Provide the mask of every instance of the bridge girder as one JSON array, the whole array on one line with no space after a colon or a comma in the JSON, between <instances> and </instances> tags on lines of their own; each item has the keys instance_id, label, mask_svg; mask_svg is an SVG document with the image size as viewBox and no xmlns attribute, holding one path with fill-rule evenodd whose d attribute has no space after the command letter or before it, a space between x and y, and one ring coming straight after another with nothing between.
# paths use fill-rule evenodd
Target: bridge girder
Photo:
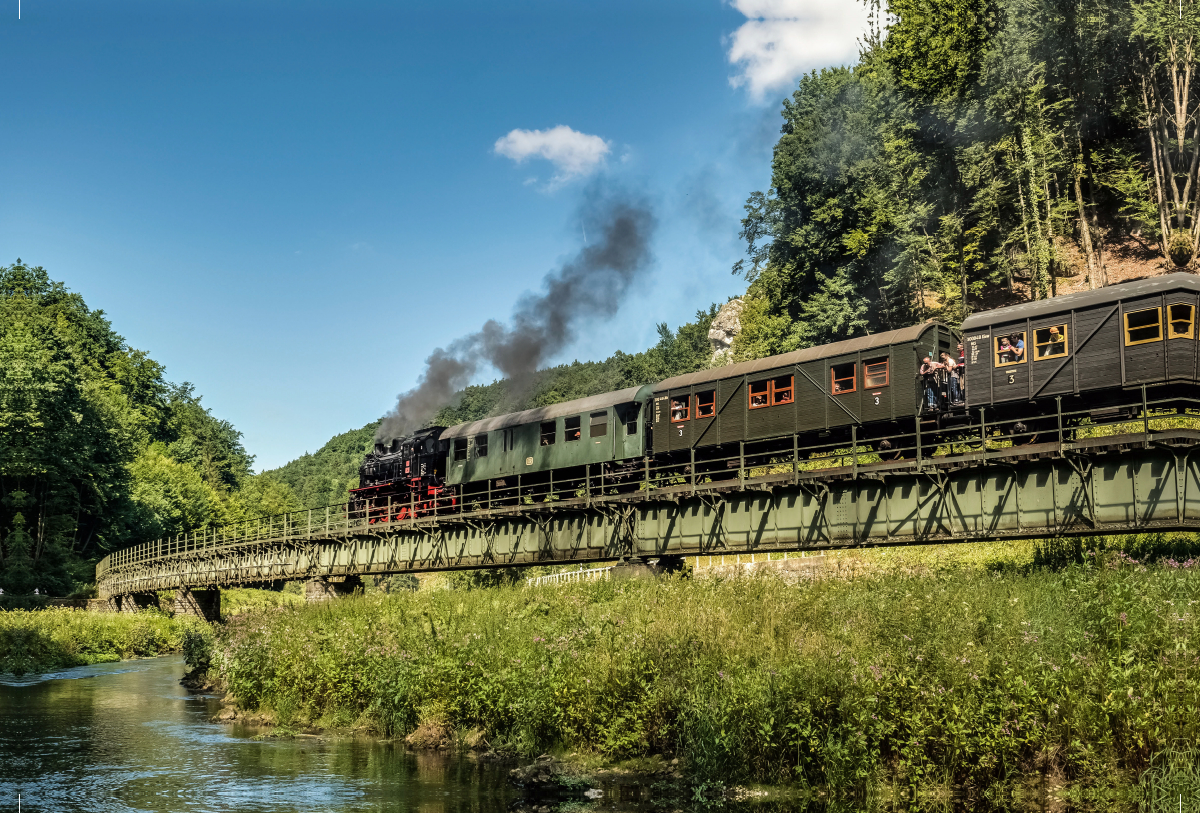
<instances>
[{"instance_id":1,"label":"bridge girder","mask_svg":"<svg viewBox=\"0 0 1200 813\"><path fill-rule=\"evenodd\" d=\"M701 486L683 485L612 497L562 501L425 519L372 524L308 512L308 520L272 529L261 538L223 542L214 536L177 547L154 542L111 555L97 574L101 597L164 589L262 583L315 578L741 552L819 550L849 547L1189 530L1200 528L1200 431L1181 429L1112 438L1090 445L1054 443L929 460L802 472L792 471Z\"/></svg>"}]
</instances>

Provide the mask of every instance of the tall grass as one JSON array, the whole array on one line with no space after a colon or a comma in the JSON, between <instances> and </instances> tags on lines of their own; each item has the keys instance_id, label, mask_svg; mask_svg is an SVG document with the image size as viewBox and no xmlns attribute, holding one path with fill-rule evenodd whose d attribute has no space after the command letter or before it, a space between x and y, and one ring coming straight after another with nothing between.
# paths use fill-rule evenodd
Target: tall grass
<instances>
[{"instance_id":1,"label":"tall grass","mask_svg":"<svg viewBox=\"0 0 1200 813\"><path fill-rule=\"evenodd\" d=\"M47 609L38 611L20 611L0 612L0 671L18 674L163 654L182 649L186 633L208 626L203 622L189 617L171 618L156 612L143 612L131 615L95 613L72 609Z\"/></svg>"},{"instance_id":2,"label":"tall grass","mask_svg":"<svg viewBox=\"0 0 1200 813\"><path fill-rule=\"evenodd\" d=\"M367 726L397 737L423 726L483 729L490 743L535 753L554 748L588 749L614 759L654 753L677 754L698 775L839 785L885 776L915 783L991 782L1018 774L1044 771L1069 778L1102 779L1144 768L1151 754L1173 738L1200 736L1200 720L1185 711L1196 707L1200 677L1193 662L1197 628L1189 603L1200 597L1200 575L1191 566L1143 565L1125 553L1082 552L1083 563L1064 568L894 572L789 586L772 578L588 583L529 590L521 587L364 597L239 616L215 633L211 667L244 707L274 709L281 718Z\"/></svg>"}]
</instances>

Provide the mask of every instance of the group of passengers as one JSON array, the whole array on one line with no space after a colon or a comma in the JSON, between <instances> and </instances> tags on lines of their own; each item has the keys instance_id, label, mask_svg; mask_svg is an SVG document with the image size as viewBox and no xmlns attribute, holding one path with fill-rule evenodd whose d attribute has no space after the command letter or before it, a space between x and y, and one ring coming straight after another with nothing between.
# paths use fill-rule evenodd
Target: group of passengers
<instances>
[{"instance_id":1,"label":"group of passengers","mask_svg":"<svg viewBox=\"0 0 1200 813\"><path fill-rule=\"evenodd\" d=\"M939 412L948 406L955 407L965 405L966 369L964 346L960 343L957 348L958 354L957 360L948 352L940 352L940 361L934 361L932 354L925 355L920 370L924 385L926 411Z\"/></svg>"},{"instance_id":2,"label":"group of passengers","mask_svg":"<svg viewBox=\"0 0 1200 813\"><path fill-rule=\"evenodd\" d=\"M1014 334L1010 336L1003 336L998 339L997 358L998 364L1008 364L1021 363L1025 358L1025 349L1024 334Z\"/></svg>"}]
</instances>

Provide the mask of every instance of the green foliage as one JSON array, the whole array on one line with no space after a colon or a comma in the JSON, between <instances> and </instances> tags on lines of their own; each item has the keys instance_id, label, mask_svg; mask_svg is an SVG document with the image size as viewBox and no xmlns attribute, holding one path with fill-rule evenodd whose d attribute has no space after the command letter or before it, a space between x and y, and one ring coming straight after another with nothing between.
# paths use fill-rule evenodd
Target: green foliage
<instances>
[{"instance_id":1,"label":"green foliage","mask_svg":"<svg viewBox=\"0 0 1200 813\"><path fill-rule=\"evenodd\" d=\"M938 318L954 324L981 307L1055 295L1068 261L1067 241L1076 240L1099 285L1105 284L1096 250L1114 225L1160 231L1152 146L1144 128L1154 88L1182 70L1178 60L1167 59L1168 41L1158 34L1191 22L1195 9L1157 1L1104 3L1094 0L890 0L885 9L873 4L873 19L886 25L867 36L858 64L805 75L782 107L783 127L775 150L769 192L750 195L741 231L749 256L733 268L751 282L734 357L753 358ZM1186 161L1177 159L1172 170L1179 189L1193 189ZM1183 150L1182 136L1170 143Z\"/></svg>"},{"instance_id":2,"label":"green foliage","mask_svg":"<svg viewBox=\"0 0 1200 813\"><path fill-rule=\"evenodd\" d=\"M148 611L132 614L97 613L68 609L48 609L35 611L14 610L0 613L0 672L25 673L139 657L153 656L181 650L188 635L204 639L199 643L192 641L191 650L201 652L211 645L207 624L191 617L170 618L160 613Z\"/></svg>"},{"instance_id":3,"label":"green foliage","mask_svg":"<svg viewBox=\"0 0 1200 813\"><path fill-rule=\"evenodd\" d=\"M293 592L246 588L221 588L221 614L226 618L246 612L299 604L304 603L304 598L300 591Z\"/></svg>"},{"instance_id":4,"label":"green foliage","mask_svg":"<svg viewBox=\"0 0 1200 813\"><path fill-rule=\"evenodd\" d=\"M172 385L165 380L162 367L124 342L100 311L91 311L80 296L51 280L45 269L18 263L0 269L0 587L11 593L47 592L63 596L93 578L93 562L106 552L122 546L220 523L300 507L283 484L250 474L252 461L233 426L210 415L188 384Z\"/></svg>"},{"instance_id":5,"label":"green foliage","mask_svg":"<svg viewBox=\"0 0 1200 813\"><path fill-rule=\"evenodd\" d=\"M1200 628L1191 616L1166 624L1171 606L1200 598L1200 569L1191 562L1148 565L1125 553L1082 550L1081 561L1058 570L1017 568L898 571L788 585L772 578L599 582L534 589L506 588L371 596L243 616L218 631L211 654L213 671L247 708L288 708L297 720L343 719L401 737L423 724L485 730L489 743L536 754L557 747L595 752L613 760L656 753L676 754L696 773L729 781L790 779L810 784L853 785L884 774L911 784L984 784L1035 769L1100 782L1137 774L1153 754L1177 737L1193 739L1200 724L1187 710L1200 695L1200 676L1172 653L1193 650Z\"/></svg>"}]
</instances>

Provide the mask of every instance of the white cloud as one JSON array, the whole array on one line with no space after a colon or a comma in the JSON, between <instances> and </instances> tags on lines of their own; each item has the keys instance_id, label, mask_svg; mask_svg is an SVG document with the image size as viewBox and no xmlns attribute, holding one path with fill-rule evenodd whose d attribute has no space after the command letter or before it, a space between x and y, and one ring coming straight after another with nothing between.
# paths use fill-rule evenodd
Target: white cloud
<instances>
[{"instance_id":1,"label":"white cloud","mask_svg":"<svg viewBox=\"0 0 1200 813\"><path fill-rule=\"evenodd\" d=\"M557 172L550 182L553 187L571 179L586 176L598 168L610 151L610 144L600 137L579 132L565 125L560 125L546 130L531 130L515 129L496 141L494 147L495 152L511 159L519 164L532 157L539 157L550 161Z\"/></svg>"},{"instance_id":2,"label":"white cloud","mask_svg":"<svg viewBox=\"0 0 1200 813\"><path fill-rule=\"evenodd\" d=\"M747 21L731 36L728 60L739 68L739 73L730 80L734 87L746 86L753 98L760 99L770 91L790 86L804 73L813 69L853 61L857 53L857 39L866 31L868 8L858 0L731 0L731 5L747 17Z\"/></svg>"}]
</instances>

